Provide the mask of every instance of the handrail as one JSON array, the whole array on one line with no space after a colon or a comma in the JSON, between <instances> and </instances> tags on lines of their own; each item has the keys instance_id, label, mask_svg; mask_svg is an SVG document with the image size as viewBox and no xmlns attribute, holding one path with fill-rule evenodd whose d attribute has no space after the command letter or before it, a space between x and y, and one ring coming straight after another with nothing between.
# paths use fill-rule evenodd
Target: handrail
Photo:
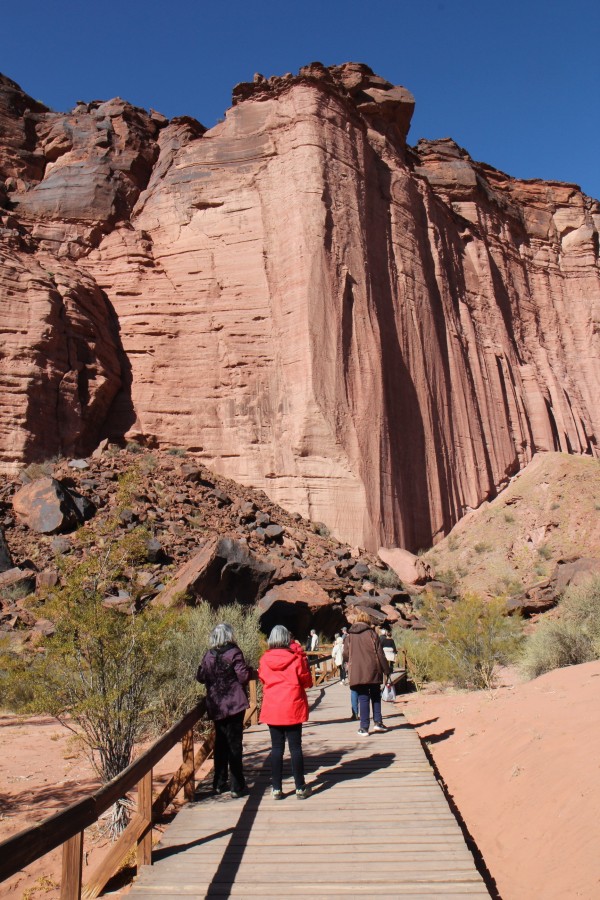
<instances>
[{"instance_id":1,"label":"handrail","mask_svg":"<svg viewBox=\"0 0 600 900\"><path fill-rule=\"evenodd\" d=\"M60 900L91 900L99 895L136 843L138 866L151 864L151 833L153 824L183 788L187 800L193 800L196 771L209 754L214 742L214 734L204 741L194 756L193 729L207 709L203 699L114 779L91 794L29 828L14 835L0 843L0 883L61 845L64 849ZM138 808L127 827L92 875L86 887L82 888L83 832L118 800L137 785L138 789ZM156 799L152 801L152 769L180 739L182 743L183 762ZM335 677L335 672L329 663L331 656L315 650L308 664L314 671L314 687ZM249 683L249 708L246 714L245 725L258 724L257 681L252 679Z\"/></svg>"},{"instance_id":2,"label":"handrail","mask_svg":"<svg viewBox=\"0 0 600 900\"><path fill-rule=\"evenodd\" d=\"M62 844L93 823L120 798L135 786L141 779L199 720L205 712L205 701L201 700L197 706L183 717L154 744L115 778L89 796L48 817L38 824L22 831L0 843L0 882Z\"/></svg>"}]
</instances>

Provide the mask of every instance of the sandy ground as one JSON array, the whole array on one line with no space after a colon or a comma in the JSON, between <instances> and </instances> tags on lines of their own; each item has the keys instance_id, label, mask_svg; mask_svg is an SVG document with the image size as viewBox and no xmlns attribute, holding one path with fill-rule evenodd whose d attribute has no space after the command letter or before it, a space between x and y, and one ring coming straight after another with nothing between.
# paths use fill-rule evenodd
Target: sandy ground
<instances>
[{"instance_id":1,"label":"sandy ground","mask_svg":"<svg viewBox=\"0 0 600 900\"><path fill-rule=\"evenodd\" d=\"M430 692L399 697L397 703L425 739L443 779L504 900L598 900L600 896L600 662L559 670L528 683L521 683L513 671L504 672L504 685L493 692ZM76 751L68 732L51 719L0 716L0 840L38 821L92 789L97 784L88 763ZM0 897L55 898L60 874L60 851L55 851L0 887ZM98 861L108 845L92 832L86 839L88 873ZM180 763L177 746L155 771L156 781L164 781Z\"/></svg>"},{"instance_id":2,"label":"sandy ground","mask_svg":"<svg viewBox=\"0 0 600 900\"><path fill-rule=\"evenodd\" d=\"M43 717L27 718L0 714L0 841L38 822L74 802L100 785L87 759L78 749L72 733L52 719ZM58 897L61 867L61 852L58 848L0 886L0 898L16 898L53 900ZM84 882L111 845L101 834L97 826L87 830L84 845ZM156 794L181 763L181 745L176 745L154 770L154 789ZM155 828L152 839L158 841L162 829ZM200 767L198 778L205 774L205 767Z\"/></svg>"},{"instance_id":3,"label":"sandy ground","mask_svg":"<svg viewBox=\"0 0 600 900\"><path fill-rule=\"evenodd\" d=\"M426 742L444 781L482 855L503 900L569 900L573 898L600 899L600 661L558 670L532 681L520 684L515 673L507 672L506 685L493 692L413 694L397 701Z\"/></svg>"}]
</instances>

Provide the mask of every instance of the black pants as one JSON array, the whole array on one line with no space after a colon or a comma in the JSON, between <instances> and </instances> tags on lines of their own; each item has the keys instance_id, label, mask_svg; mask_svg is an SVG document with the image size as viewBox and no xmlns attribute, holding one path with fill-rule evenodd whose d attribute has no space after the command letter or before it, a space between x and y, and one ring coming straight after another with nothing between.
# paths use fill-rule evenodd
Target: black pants
<instances>
[{"instance_id":1,"label":"black pants","mask_svg":"<svg viewBox=\"0 0 600 900\"><path fill-rule=\"evenodd\" d=\"M231 790L237 792L245 790L245 781L243 772L242 749L242 743L244 712L243 712L215 721L214 771L213 778L213 788L220 792L228 789L229 771L231 775Z\"/></svg>"},{"instance_id":2,"label":"black pants","mask_svg":"<svg viewBox=\"0 0 600 900\"><path fill-rule=\"evenodd\" d=\"M304 764L302 749L302 728L301 724L286 726L277 726L269 725L272 745L271 752L271 777L273 790L282 790L282 779L283 759L286 736L291 758L292 769L296 790L305 787Z\"/></svg>"}]
</instances>

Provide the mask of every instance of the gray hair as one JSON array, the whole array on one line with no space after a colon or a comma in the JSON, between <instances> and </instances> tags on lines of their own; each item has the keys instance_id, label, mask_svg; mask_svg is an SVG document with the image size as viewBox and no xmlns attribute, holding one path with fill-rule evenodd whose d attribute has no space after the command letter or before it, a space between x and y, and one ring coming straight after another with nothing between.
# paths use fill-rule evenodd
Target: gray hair
<instances>
[{"instance_id":1,"label":"gray hair","mask_svg":"<svg viewBox=\"0 0 600 900\"><path fill-rule=\"evenodd\" d=\"M268 645L269 649L284 648L288 648L291 640L291 633L284 625L275 625L273 628L268 638Z\"/></svg>"},{"instance_id":2,"label":"gray hair","mask_svg":"<svg viewBox=\"0 0 600 900\"><path fill-rule=\"evenodd\" d=\"M234 636L232 627L228 624L224 623L219 623L212 631L210 637L210 648L215 649L233 641Z\"/></svg>"}]
</instances>

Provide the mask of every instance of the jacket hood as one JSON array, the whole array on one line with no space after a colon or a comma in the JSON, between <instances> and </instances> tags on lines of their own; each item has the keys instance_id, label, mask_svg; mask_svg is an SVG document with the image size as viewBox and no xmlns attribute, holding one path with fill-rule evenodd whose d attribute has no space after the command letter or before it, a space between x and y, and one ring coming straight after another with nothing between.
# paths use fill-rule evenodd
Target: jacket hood
<instances>
[{"instance_id":1,"label":"jacket hood","mask_svg":"<svg viewBox=\"0 0 600 900\"><path fill-rule=\"evenodd\" d=\"M355 634L363 632L372 628L368 623L363 622L359 622L352 625L349 630L349 633Z\"/></svg>"},{"instance_id":2,"label":"jacket hood","mask_svg":"<svg viewBox=\"0 0 600 900\"><path fill-rule=\"evenodd\" d=\"M269 666L272 670L279 671L287 669L291 665L295 665L299 655L292 650L285 648L276 648L267 650L263 658L264 663Z\"/></svg>"}]
</instances>

